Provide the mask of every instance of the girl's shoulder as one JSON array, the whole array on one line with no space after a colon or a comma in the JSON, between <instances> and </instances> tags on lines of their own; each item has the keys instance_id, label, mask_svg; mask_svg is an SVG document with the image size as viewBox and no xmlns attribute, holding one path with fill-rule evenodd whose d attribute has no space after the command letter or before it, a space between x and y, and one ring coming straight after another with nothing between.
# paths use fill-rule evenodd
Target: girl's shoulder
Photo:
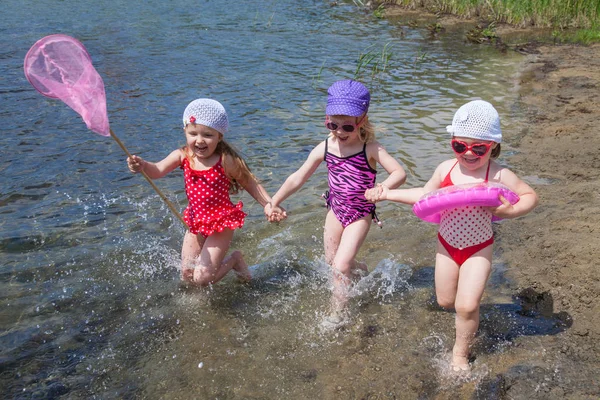
<instances>
[{"instance_id":1,"label":"girl's shoulder","mask_svg":"<svg viewBox=\"0 0 600 400\"><path fill-rule=\"evenodd\" d=\"M378 151L379 149L383 149L383 146L376 140L371 140L370 142L366 143L366 148L367 152L372 151Z\"/></svg>"},{"instance_id":2,"label":"girl's shoulder","mask_svg":"<svg viewBox=\"0 0 600 400\"><path fill-rule=\"evenodd\" d=\"M495 160L491 160L490 163L489 178L487 178L491 181L501 182L503 177L503 175L508 175L513 173L510 170L496 161Z\"/></svg>"},{"instance_id":3,"label":"girl's shoulder","mask_svg":"<svg viewBox=\"0 0 600 400\"><path fill-rule=\"evenodd\" d=\"M181 166L186 158L185 147L183 147L173 151L164 159L168 161L168 163L174 165L175 167L177 166Z\"/></svg>"},{"instance_id":4,"label":"girl's shoulder","mask_svg":"<svg viewBox=\"0 0 600 400\"><path fill-rule=\"evenodd\" d=\"M456 158L452 158L447 160L440 163L436 169L436 172L442 175L442 179L448 174L457 163L457 159Z\"/></svg>"},{"instance_id":5,"label":"girl's shoulder","mask_svg":"<svg viewBox=\"0 0 600 400\"><path fill-rule=\"evenodd\" d=\"M236 162L235 157L231 154L227 153L223 153L219 155L219 157L216 163L218 163L220 159L221 164L225 169L230 170L234 169L238 167L238 163Z\"/></svg>"},{"instance_id":6,"label":"girl's shoulder","mask_svg":"<svg viewBox=\"0 0 600 400\"><path fill-rule=\"evenodd\" d=\"M371 159L378 159L378 156L381 150L387 153L387 152L383 145L376 140L373 140L365 144L365 150L367 154L367 156Z\"/></svg>"},{"instance_id":7,"label":"girl's shoulder","mask_svg":"<svg viewBox=\"0 0 600 400\"><path fill-rule=\"evenodd\" d=\"M327 142L329 138L326 139L322 141L321 141L312 149L310 155L309 153L309 158L319 158L324 159L327 147L329 147Z\"/></svg>"}]
</instances>

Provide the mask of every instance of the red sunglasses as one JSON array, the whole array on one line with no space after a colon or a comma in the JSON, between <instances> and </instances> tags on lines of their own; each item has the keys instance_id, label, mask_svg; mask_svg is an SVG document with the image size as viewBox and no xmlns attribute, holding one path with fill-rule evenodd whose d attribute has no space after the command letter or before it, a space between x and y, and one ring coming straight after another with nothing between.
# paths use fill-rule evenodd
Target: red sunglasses
<instances>
[{"instance_id":1,"label":"red sunglasses","mask_svg":"<svg viewBox=\"0 0 600 400\"><path fill-rule=\"evenodd\" d=\"M467 152L467 151L471 151L474 155L478 157L482 157L486 155L492 146L494 142L486 143L474 143L470 145L462 141L455 139L451 139L451 145L453 150L456 154L461 155Z\"/></svg>"},{"instance_id":2,"label":"red sunglasses","mask_svg":"<svg viewBox=\"0 0 600 400\"><path fill-rule=\"evenodd\" d=\"M341 126L341 129L345 132L349 133L354 132L355 129L360 125L364 118L365 118L366 114L355 124L346 124ZM340 126L329 119L329 116L326 116L325 126L326 126L328 130L333 131L337 131Z\"/></svg>"}]
</instances>

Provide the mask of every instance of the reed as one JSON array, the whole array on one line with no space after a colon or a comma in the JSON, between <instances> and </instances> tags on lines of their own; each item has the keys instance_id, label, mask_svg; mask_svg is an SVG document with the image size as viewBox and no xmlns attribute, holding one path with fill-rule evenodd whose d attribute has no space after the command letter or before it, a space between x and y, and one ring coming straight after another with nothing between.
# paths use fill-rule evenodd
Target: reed
<instances>
[{"instance_id":1,"label":"reed","mask_svg":"<svg viewBox=\"0 0 600 400\"><path fill-rule=\"evenodd\" d=\"M370 71L371 77L372 78L386 70L393 55L390 41L383 46L382 50L377 50L374 45L367 47L359 56L357 62L357 67L355 71L355 79L360 79L363 74L363 72Z\"/></svg>"}]
</instances>

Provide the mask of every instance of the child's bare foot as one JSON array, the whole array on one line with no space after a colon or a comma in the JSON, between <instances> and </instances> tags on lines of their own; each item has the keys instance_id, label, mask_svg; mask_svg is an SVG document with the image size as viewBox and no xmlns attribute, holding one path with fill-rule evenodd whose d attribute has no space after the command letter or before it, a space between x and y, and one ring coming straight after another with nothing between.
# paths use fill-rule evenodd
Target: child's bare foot
<instances>
[{"instance_id":1,"label":"child's bare foot","mask_svg":"<svg viewBox=\"0 0 600 400\"><path fill-rule=\"evenodd\" d=\"M463 372L470 371L471 368L469 363L468 356L466 355L462 355L454 353L453 353L451 365L453 371L456 372Z\"/></svg>"},{"instance_id":2,"label":"child's bare foot","mask_svg":"<svg viewBox=\"0 0 600 400\"><path fill-rule=\"evenodd\" d=\"M342 328L350 324L351 322L350 316L347 309L334 308L330 314L326 316L321 323L321 327L327 330L334 330Z\"/></svg>"},{"instance_id":3,"label":"child's bare foot","mask_svg":"<svg viewBox=\"0 0 600 400\"><path fill-rule=\"evenodd\" d=\"M241 252L239 251L235 251L230 255L235 261L235 265L234 263L233 269L238 279L243 282L249 282L251 279L251 274Z\"/></svg>"}]
</instances>

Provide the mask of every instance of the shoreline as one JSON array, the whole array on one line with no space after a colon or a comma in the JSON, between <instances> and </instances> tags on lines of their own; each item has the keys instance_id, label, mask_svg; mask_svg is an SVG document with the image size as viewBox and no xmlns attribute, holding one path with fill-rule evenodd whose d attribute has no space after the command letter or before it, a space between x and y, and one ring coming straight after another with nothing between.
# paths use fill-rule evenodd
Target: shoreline
<instances>
[{"instance_id":1,"label":"shoreline","mask_svg":"<svg viewBox=\"0 0 600 400\"><path fill-rule=\"evenodd\" d=\"M526 216L499 226L497 230L502 257L508 265L507 277L516 284L515 295L530 304L537 313L558 315L568 328L548 341L550 346L558 347L557 362L577 366L570 371L563 371L569 379L587 387L588 394L600 394L600 386L597 371L600 360L600 324L596 319L600 314L600 269L595 265L600 257L598 237L600 225L600 136L597 132L600 113L599 93L600 85L600 44L587 47L573 45L541 46L537 49L539 54L530 56L522 71L519 91L520 97L519 104L524 113L524 129L520 132L510 132L506 137L516 148L518 153L508 158L520 176L537 175L544 184L532 184L541 199L538 207Z\"/></svg>"}]
</instances>

